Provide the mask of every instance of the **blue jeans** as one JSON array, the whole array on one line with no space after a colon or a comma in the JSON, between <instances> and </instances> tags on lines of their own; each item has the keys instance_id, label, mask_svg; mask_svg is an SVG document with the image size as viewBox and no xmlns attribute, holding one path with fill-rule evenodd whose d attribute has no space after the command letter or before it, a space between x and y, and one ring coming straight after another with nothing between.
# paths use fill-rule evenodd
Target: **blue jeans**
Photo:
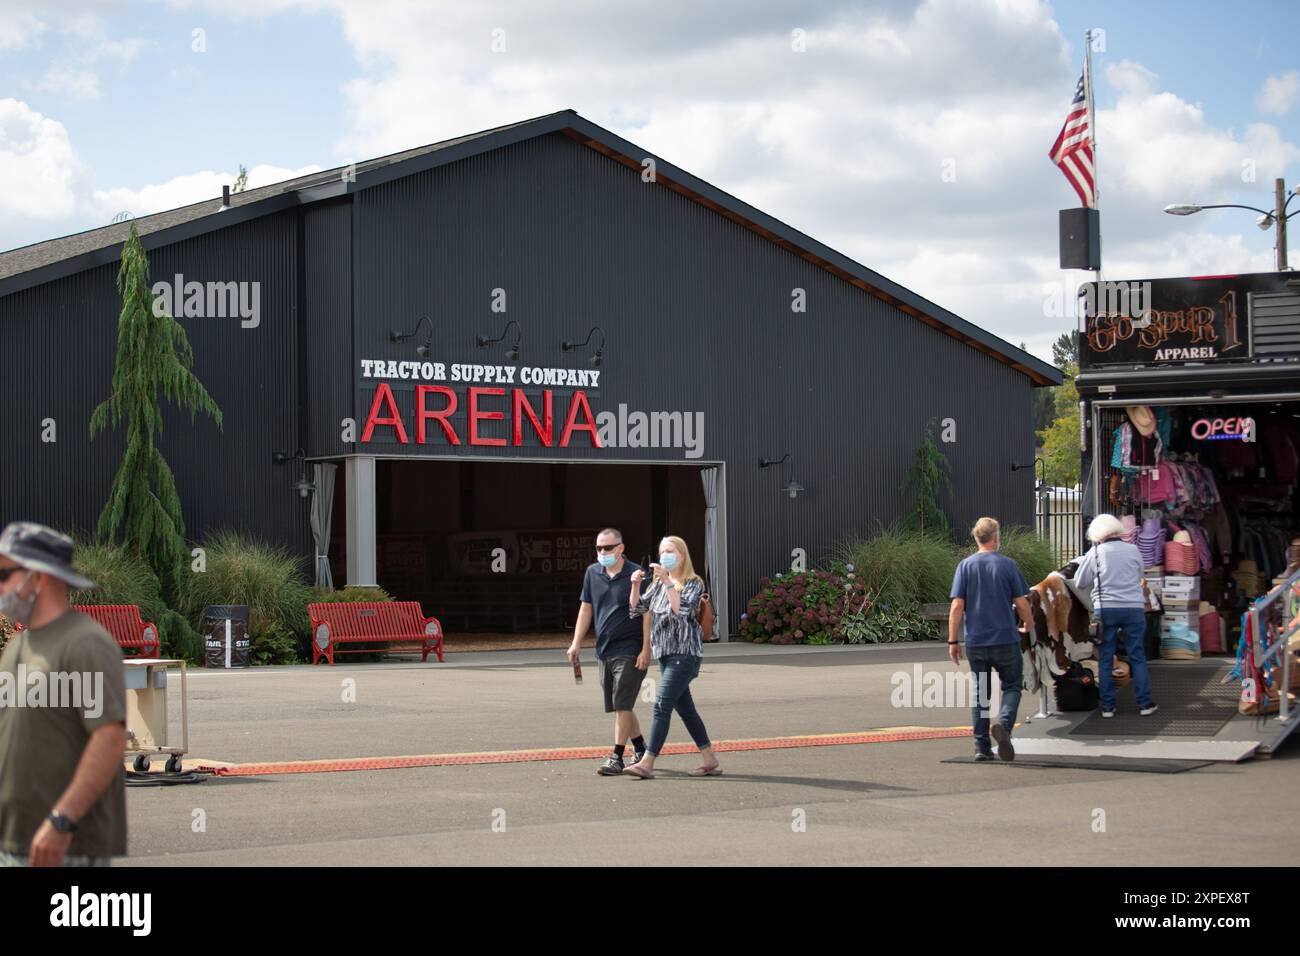
<instances>
[{"instance_id":1,"label":"blue jeans","mask_svg":"<svg viewBox=\"0 0 1300 956\"><path fill-rule=\"evenodd\" d=\"M1114 711L1116 703L1112 672L1117 640L1117 631L1123 631L1135 694L1140 708L1150 707L1151 699L1149 676L1145 655L1144 638L1146 623L1144 611L1139 608L1104 609L1100 611L1102 626L1102 639L1099 649L1099 687L1102 710Z\"/></svg>"},{"instance_id":2,"label":"blue jeans","mask_svg":"<svg viewBox=\"0 0 1300 956\"><path fill-rule=\"evenodd\" d=\"M971 674L975 677L975 695L972 705L973 733L978 751L986 753L991 751L989 708L991 702L992 672L996 668L1001 684L1001 702L999 721L1009 734L1013 730L1021 698L1023 675L1023 659L1020 646L1018 642L986 646L966 647Z\"/></svg>"},{"instance_id":3,"label":"blue jeans","mask_svg":"<svg viewBox=\"0 0 1300 956\"><path fill-rule=\"evenodd\" d=\"M661 679L653 712L653 721L647 751L657 757L666 742L673 710L677 711L696 745L701 750L712 745L703 722L695 708L689 689L690 682L699 674L702 658L683 655L668 655L659 659Z\"/></svg>"}]
</instances>

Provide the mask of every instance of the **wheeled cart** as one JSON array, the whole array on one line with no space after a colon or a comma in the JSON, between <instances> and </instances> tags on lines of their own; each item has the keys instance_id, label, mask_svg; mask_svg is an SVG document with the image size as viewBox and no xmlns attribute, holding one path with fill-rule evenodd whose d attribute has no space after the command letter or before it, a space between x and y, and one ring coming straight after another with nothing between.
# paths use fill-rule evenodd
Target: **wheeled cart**
<instances>
[{"instance_id":1,"label":"wheeled cart","mask_svg":"<svg viewBox=\"0 0 1300 956\"><path fill-rule=\"evenodd\" d=\"M151 756L168 755L164 770L169 773L180 773L182 756L188 752L187 682L185 660L134 658L123 660L127 698L127 741L126 756L134 756L133 769L138 772L148 772ZM181 717L179 746L175 745L169 728L167 699L168 681L168 667L180 666Z\"/></svg>"}]
</instances>

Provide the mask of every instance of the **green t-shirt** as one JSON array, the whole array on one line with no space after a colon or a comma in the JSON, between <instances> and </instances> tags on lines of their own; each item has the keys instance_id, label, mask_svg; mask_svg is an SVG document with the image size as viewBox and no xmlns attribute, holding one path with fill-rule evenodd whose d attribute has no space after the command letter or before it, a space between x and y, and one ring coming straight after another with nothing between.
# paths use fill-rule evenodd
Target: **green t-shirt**
<instances>
[{"instance_id":1,"label":"green t-shirt","mask_svg":"<svg viewBox=\"0 0 1300 956\"><path fill-rule=\"evenodd\" d=\"M69 785L92 733L98 728L125 721L125 686L121 651L112 637L90 617L70 610L46 626L13 634L0 657L0 849L25 857L37 829ZM78 824L67 853L74 856L106 857L126 854L125 772L121 770Z\"/></svg>"}]
</instances>

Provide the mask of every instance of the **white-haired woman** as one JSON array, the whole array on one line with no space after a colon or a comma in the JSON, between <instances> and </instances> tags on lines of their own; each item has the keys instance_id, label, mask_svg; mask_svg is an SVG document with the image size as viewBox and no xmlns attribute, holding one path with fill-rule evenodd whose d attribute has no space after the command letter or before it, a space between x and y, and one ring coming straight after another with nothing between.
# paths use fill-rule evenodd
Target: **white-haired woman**
<instances>
[{"instance_id":1,"label":"white-haired woman","mask_svg":"<svg viewBox=\"0 0 1300 956\"><path fill-rule=\"evenodd\" d=\"M1123 540L1124 526L1118 518L1109 514L1100 514L1092 521L1088 530L1088 538L1094 545L1080 561L1074 579L1076 587L1083 591L1092 590L1093 605L1101 621L1102 637L1099 652L1099 682L1102 716L1108 718L1115 716L1116 700L1112 672L1118 631L1123 631L1139 712L1143 717L1154 713L1158 708L1152 701L1144 645L1146 599L1143 590L1143 562L1141 553L1136 546Z\"/></svg>"},{"instance_id":2,"label":"white-haired woman","mask_svg":"<svg viewBox=\"0 0 1300 956\"><path fill-rule=\"evenodd\" d=\"M632 574L631 615L649 615L650 622L644 633L644 645L636 666L647 669L651 658L658 659L661 674L650 736L642 759L624 769L626 774L644 779L652 778L655 762L666 741L672 713L675 709L701 753L701 765L688 773L693 776L713 776L721 773L707 730L695 707L688 685L699 675L702 656L702 634L697 612L704 593L703 582L695 573L686 542L678 536L666 536L660 543L660 561L649 564L655 579L642 595L640 587L646 572L639 570Z\"/></svg>"}]
</instances>

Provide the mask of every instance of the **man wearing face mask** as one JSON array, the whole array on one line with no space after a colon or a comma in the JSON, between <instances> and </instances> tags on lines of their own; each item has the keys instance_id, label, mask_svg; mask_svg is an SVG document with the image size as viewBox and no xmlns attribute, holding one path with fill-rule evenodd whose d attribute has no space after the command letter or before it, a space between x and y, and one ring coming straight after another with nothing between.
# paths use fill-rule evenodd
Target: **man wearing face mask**
<instances>
[{"instance_id":1,"label":"man wearing face mask","mask_svg":"<svg viewBox=\"0 0 1300 956\"><path fill-rule=\"evenodd\" d=\"M0 535L0 614L23 627L0 653L0 677L12 692L0 698L0 866L105 866L126 852L125 779L122 760L126 744L124 674L120 649L103 627L70 607L68 588L90 589L94 584L73 570L73 541L49 528L33 523L12 523ZM55 687L55 675L81 675L81 687L96 687L100 698L91 707L84 690L80 701L61 700L51 691L43 701L29 693L34 675L43 674L46 688Z\"/></svg>"},{"instance_id":2,"label":"man wearing face mask","mask_svg":"<svg viewBox=\"0 0 1300 956\"><path fill-rule=\"evenodd\" d=\"M629 619L632 576L642 568L624 557L623 537L618 529L606 528L596 538L597 562L587 567L572 644L566 653L571 664L578 660L582 641L594 621L597 635L596 652L606 711L614 713L614 744L612 753L597 771L603 777L623 773L626 742L631 740L638 761L645 752L645 742L633 708L648 667L648 659L642 659L642 626L639 619Z\"/></svg>"}]
</instances>

